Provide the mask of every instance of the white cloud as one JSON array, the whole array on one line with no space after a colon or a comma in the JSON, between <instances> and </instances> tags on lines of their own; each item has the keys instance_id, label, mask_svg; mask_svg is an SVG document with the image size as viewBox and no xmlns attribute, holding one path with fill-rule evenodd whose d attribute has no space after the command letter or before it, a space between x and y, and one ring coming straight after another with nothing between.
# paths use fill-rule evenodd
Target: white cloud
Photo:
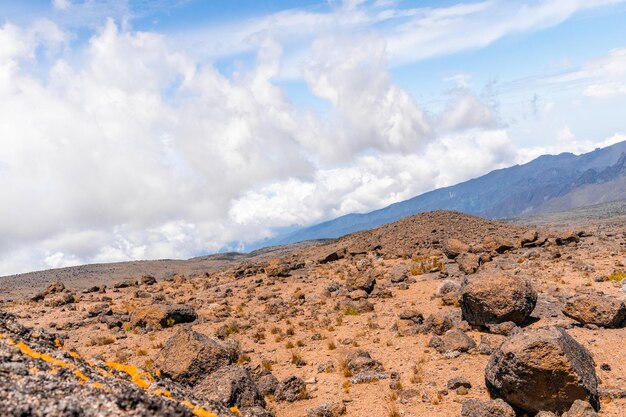
<instances>
[{"instance_id":1,"label":"white cloud","mask_svg":"<svg viewBox=\"0 0 626 417\"><path fill-rule=\"evenodd\" d=\"M408 154L389 154L376 157L362 156L348 167L319 170L311 180L290 179L251 191L233 202L230 212L233 220L250 227L262 227L267 224L281 227L297 224L305 224L354 212L364 212L406 199L435 188L451 185L481 175L489 170L505 166L515 157L515 151L504 129L480 130L448 135L428 144L423 152ZM267 228L264 233L270 233Z\"/></svg>"},{"instance_id":2,"label":"white cloud","mask_svg":"<svg viewBox=\"0 0 626 417\"><path fill-rule=\"evenodd\" d=\"M324 37L314 43L312 57L305 65L304 74L313 94L328 100L342 117L342 126L331 138L333 142L324 147L323 156L330 158L343 157L365 149L371 148L384 151L416 151L428 140L432 133L423 113L415 104L409 95L391 81L386 70L385 53L385 43L376 37Z\"/></svg>"},{"instance_id":3,"label":"white cloud","mask_svg":"<svg viewBox=\"0 0 626 417\"><path fill-rule=\"evenodd\" d=\"M496 116L493 108L484 104L478 96L471 91L465 88L459 88L454 90L450 94L449 101L445 109L438 119L438 128L444 131L455 131L479 127L484 128L496 126Z\"/></svg>"},{"instance_id":4,"label":"white cloud","mask_svg":"<svg viewBox=\"0 0 626 417\"><path fill-rule=\"evenodd\" d=\"M516 163L521 164L528 162L542 155L551 154L553 155L565 152L570 152L576 154L581 154L590 152L597 148L607 147L626 140L626 134L618 132L600 141L588 139L582 139L576 138L569 128L565 127L557 132L556 141L550 145L542 146L537 146L521 148L517 151Z\"/></svg>"},{"instance_id":5,"label":"white cloud","mask_svg":"<svg viewBox=\"0 0 626 417\"><path fill-rule=\"evenodd\" d=\"M330 101L333 111L326 117L293 106L272 80L278 75L283 49L269 35L256 40L259 49L257 65L231 79L175 48L164 35L123 30L110 20L91 39L84 50L72 51L80 59L62 60L58 45L68 48L62 31L21 28L7 24L0 29L0 41L7 45L0 63L10 68L0 79L0 170L0 184L6 204L0 205L0 271L5 273L90 262L115 261L138 258L186 257L217 250L236 240L255 241L268 235L273 227L307 223L345 213L370 209L488 170L510 157L505 132L483 130L436 139L425 115L406 92L392 82L386 68L385 42L376 37L324 37L317 40L304 70L312 92ZM41 79L31 74L31 68L40 64L33 52L38 47L51 55L51 66Z\"/></svg>"},{"instance_id":6,"label":"white cloud","mask_svg":"<svg viewBox=\"0 0 626 417\"><path fill-rule=\"evenodd\" d=\"M52 0L53 7L58 10L68 10L71 8L72 4L71 0Z\"/></svg>"},{"instance_id":7,"label":"white cloud","mask_svg":"<svg viewBox=\"0 0 626 417\"><path fill-rule=\"evenodd\" d=\"M389 64L393 67L425 59L483 47L510 35L556 26L579 12L625 1L621 0L559 0L515 1L488 0L474 3L435 7L402 7L396 2L373 2L351 1L342 3L330 2L331 10L309 9L293 9L222 26L196 29L177 35L177 40L200 57L215 59L254 51L256 46L254 41L259 35L270 34L284 46L288 54L280 69L280 78L301 78L300 64L308 49L320 34L341 35L374 31L386 44L386 53Z\"/></svg>"},{"instance_id":8,"label":"white cloud","mask_svg":"<svg viewBox=\"0 0 626 417\"><path fill-rule=\"evenodd\" d=\"M586 87L584 91L584 95L591 97L604 99L626 94L626 84L617 83L618 82L593 84Z\"/></svg>"}]
</instances>

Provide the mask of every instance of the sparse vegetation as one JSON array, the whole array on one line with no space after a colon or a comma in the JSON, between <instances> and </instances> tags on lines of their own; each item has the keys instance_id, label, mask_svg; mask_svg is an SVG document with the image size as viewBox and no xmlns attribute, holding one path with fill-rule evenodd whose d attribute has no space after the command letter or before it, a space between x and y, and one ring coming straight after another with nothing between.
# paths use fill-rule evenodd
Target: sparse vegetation
<instances>
[{"instance_id":1,"label":"sparse vegetation","mask_svg":"<svg viewBox=\"0 0 626 417\"><path fill-rule=\"evenodd\" d=\"M626 272L615 272L608 277L609 281L620 281L626 279Z\"/></svg>"},{"instance_id":2,"label":"sparse vegetation","mask_svg":"<svg viewBox=\"0 0 626 417\"><path fill-rule=\"evenodd\" d=\"M349 307L344 310L344 315L349 316L357 316L359 315L359 311L356 309L352 307Z\"/></svg>"},{"instance_id":3,"label":"sparse vegetation","mask_svg":"<svg viewBox=\"0 0 626 417\"><path fill-rule=\"evenodd\" d=\"M416 256L412 258L412 262L410 270L410 274L414 276L421 275L431 271L445 271L445 265L442 260L438 257L430 256Z\"/></svg>"}]
</instances>

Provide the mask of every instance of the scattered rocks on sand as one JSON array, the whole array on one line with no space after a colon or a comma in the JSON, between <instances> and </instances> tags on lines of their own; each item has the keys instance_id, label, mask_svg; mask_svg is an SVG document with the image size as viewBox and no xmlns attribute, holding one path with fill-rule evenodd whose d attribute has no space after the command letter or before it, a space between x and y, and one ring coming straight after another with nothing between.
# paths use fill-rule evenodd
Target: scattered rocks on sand
<instances>
[{"instance_id":1,"label":"scattered rocks on sand","mask_svg":"<svg viewBox=\"0 0 626 417\"><path fill-rule=\"evenodd\" d=\"M461 290L460 302L463 319L472 325L483 326L492 323L512 322L516 324L521 324L529 317L537 302L537 294L529 280L518 276L503 274L490 274L475 277L464 284Z\"/></svg>"},{"instance_id":2,"label":"scattered rocks on sand","mask_svg":"<svg viewBox=\"0 0 626 417\"><path fill-rule=\"evenodd\" d=\"M623 327L626 323L626 305L621 301L614 298L602 295L596 295L582 294L570 298L563 309L563 314L583 324L593 324L601 327L610 328L616 328Z\"/></svg>"},{"instance_id":3,"label":"scattered rocks on sand","mask_svg":"<svg viewBox=\"0 0 626 417\"><path fill-rule=\"evenodd\" d=\"M557 327L547 327L518 333L505 341L491 357L485 372L487 386L493 397L501 398L513 406L529 413L536 413L543 410L563 413L578 399L588 401L597 409L599 405L598 400L598 381L595 371L594 362L589 352L562 329Z\"/></svg>"}]
</instances>

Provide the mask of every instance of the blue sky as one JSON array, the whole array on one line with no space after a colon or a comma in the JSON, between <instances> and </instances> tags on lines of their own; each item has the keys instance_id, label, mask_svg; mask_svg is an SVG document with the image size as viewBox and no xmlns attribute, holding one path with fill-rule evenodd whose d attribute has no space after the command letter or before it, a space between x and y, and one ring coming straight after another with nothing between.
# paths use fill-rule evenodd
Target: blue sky
<instances>
[{"instance_id":1,"label":"blue sky","mask_svg":"<svg viewBox=\"0 0 626 417\"><path fill-rule=\"evenodd\" d=\"M10 205L0 207L0 274L83 263L152 258L181 258L226 249L240 249L281 229L312 224L351 212L365 212L547 153L571 152L580 153L626 139L623 112L626 94L626 0L433 1L225 1L35 0L0 3L0 184Z\"/></svg>"}]
</instances>

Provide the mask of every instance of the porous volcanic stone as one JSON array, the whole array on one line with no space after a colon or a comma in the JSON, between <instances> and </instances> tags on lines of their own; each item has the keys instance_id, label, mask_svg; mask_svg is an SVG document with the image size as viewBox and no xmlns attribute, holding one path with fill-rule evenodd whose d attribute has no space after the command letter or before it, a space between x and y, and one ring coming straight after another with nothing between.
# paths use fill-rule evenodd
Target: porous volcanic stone
<instances>
[{"instance_id":1,"label":"porous volcanic stone","mask_svg":"<svg viewBox=\"0 0 626 417\"><path fill-rule=\"evenodd\" d=\"M567 411L576 400L584 400L590 402L595 409L599 409L598 394L598 379L595 372L594 362L589 352L560 327L545 327L538 329L523 331L507 339L494 353L491 357L485 371L486 385L493 397L500 398L520 410L530 413L536 413L543 410L561 413Z\"/></svg>"},{"instance_id":2,"label":"porous volcanic stone","mask_svg":"<svg viewBox=\"0 0 626 417\"><path fill-rule=\"evenodd\" d=\"M626 323L626 306L622 301L608 296L582 294L570 298L563 309L563 314L583 324L593 324L601 327L610 328L616 328L623 327Z\"/></svg>"},{"instance_id":3,"label":"porous volcanic stone","mask_svg":"<svg viewBox=\"0 0 626 417\"><path fill-rule=\"evenodd\" d=\"M157 356L155 362L155 367L160 370L162 375L182 384L193 385L206 376L235 361L238 355L236 351L223 343L187 328L183 328L167 340L164 346Z\"/></svg>"},{"instance_id":4,"label":"porous volcanic stone","mask_svg":"<svg viewBox=\"0 0 626 417\"><path fill-rule=\"evenodd\" d=\"M519 325L527 319L535 307L538 295L527 278L503 274L478 276L465 283L461 289L460 303L463 319L472 325L481 326L492 323L513 322Z\"/></svg>"}]
</instances>

